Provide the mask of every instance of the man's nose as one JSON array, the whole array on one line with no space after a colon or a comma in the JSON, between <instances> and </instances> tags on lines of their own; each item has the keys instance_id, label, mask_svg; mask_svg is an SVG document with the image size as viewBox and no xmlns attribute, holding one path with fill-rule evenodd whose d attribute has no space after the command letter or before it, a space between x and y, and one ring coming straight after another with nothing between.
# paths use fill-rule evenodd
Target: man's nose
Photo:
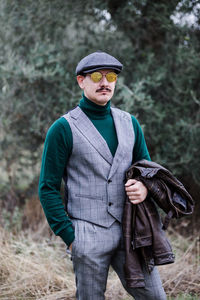
<instances>
[{"instance_id":1,"label":"man's nose","mask_svg":"<svg viewBox=\"0 0 200 300\"><path fill-rule=\"evenodd\" d=\"M103 75L101 81L100 80L101 85L107 85L108 83L107 78L106 80L106 75Z\"/></svg>"}]
</instances>

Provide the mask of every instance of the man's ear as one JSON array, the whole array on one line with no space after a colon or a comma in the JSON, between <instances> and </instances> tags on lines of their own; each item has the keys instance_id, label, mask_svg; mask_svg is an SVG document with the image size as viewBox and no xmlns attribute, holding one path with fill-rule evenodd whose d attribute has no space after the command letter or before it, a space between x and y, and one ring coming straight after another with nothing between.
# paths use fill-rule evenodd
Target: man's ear
<instances>
[{"instance_id":1,"label":"man's ear","mask_svg":"<svg viewBox=\"0 0 200 300\"><path fill-rule=\"evenodd\" d=\"M84 87L84 82L83 82L85 78L83 75L78 75L77 77L77 81L79 85L79 86L82 90Z\"/></svg>"}]
</instances>

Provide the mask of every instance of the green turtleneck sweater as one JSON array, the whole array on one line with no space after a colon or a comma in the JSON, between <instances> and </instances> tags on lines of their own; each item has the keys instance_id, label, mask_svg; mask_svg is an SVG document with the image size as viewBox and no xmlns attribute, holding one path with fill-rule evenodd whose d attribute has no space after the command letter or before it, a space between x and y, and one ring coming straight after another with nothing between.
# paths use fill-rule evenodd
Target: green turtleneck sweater
<instances>
[{"instance_id":1,"label":"green turtleneck sweater","mask_svg":"<svg viewBox=\"0 0 200 300\"><path fill-rule=\"evenodd\" d=\"M71 129L67 121L63 116L60 119L56 120L48 130L44 146L41 169L39 184L39 197L49 224L54 233L60 236L67 245L70 245L74 239L74 231L72 227L72 224L64 209L63 202L60 193L61 182L65 171L66 165L72 150L73 140ZM100 106L92 102L83 95L83 97L78 105L88 117L106 141L113 156L115 154L118 144L117 136L113 119L111 114L110 105L110 101L104 106ZM135 133L135 143L133 153L133 163L141 159L145 159L150 160L150 158L146 145L142 130L138 122L134 116L131 116L132 118L133 129Z\"/></svg>"}]
</instances>

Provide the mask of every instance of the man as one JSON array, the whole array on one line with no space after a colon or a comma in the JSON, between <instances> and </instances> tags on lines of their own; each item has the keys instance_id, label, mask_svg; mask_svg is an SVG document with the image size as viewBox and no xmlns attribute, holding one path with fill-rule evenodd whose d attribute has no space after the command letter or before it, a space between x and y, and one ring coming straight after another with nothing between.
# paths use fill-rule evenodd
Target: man
<instances>
[{"instance_id":1,"label":"man","mask_svg":"<svg viewBox=\"0 0 200 300\"><path fill-rule=\"evenodd\" d=\"M105 291L109 267L111 265L118 275L124 287L135 299L154 300L164 300L166 297L156 267L150 275L144 268L145 280L145 288L127 288L123 269L125 257L121 224L124 204L126 194L134 205L144 201L147 195L147 189L140 181L130 180L125 183L125 172L133 162L143 159L151 160L149 155L141 128L137 120L128 113L115 108L110 108L110 99L112 98L117 80L117 75L122 69L122 64L115 58L107 53L98 51L87 56L79 62L76 69L77 81L83 92L83 97L77 107L57 120L50 128L47 134L44 148L39 187L39 193L41 202L48 221L54 233L62 238L71 251L76 280L77 290L76 295L78 300L103 300ZM66 215L60 195L60 188L62 177L65 182L65 193Z\"/></svg>"}]
</instances>

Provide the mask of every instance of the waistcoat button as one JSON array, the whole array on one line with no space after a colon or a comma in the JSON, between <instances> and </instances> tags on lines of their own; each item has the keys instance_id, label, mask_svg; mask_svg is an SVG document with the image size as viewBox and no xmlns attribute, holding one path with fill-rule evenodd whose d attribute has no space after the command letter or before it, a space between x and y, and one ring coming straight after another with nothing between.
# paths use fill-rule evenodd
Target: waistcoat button
<instances>
[{"instance_id":1,"label":"waistcoat button","mask_svg":"<svg viewBox=\"0 0 200 300\"><path fill-rule=\"evenodd\" d=\"M114 203L111 202L109 202L109 206L110 206Z\"/></svg>"},{"instance_id":2,"label":"waistcoat button","mask_svg":"<svg viewBox=\"0 0 200 300\"><path fill-rule=\"evenodd\" d=\"M111 183L113 181L110 179L106 182Z\"/></svg>"}]
</instances>

